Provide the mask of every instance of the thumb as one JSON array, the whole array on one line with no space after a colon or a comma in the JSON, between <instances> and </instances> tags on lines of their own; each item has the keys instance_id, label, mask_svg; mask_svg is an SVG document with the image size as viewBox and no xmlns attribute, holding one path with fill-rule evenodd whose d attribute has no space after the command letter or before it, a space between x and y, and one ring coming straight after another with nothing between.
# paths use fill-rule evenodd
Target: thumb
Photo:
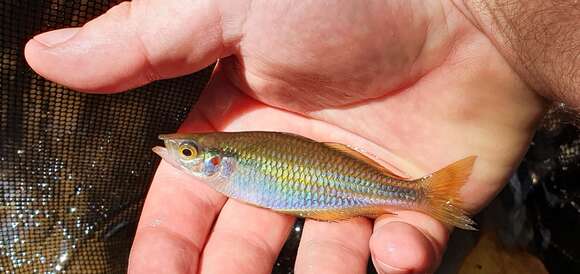
<instances>
[{"instance_id":1,"label":"thumb","mask_svg":"<svg viewBox=\"0 0 580 274\"><path fill-rule=\"evenodd\" d=\"M229 55L239 39L239 29L244 15L231 14L225 20L220 1L207 0L195 1L174 0L168 1L153 0L145 1L124 2L80 28L72 28L56 30L38 35L28 42L25 49L25 55L28 62L35 71L46 78L74 89L87 91L110 92L120 91L139 86L155 80L180 76L200 70L222 57ZM227 4L230 11L244 11L245 9ZM221 24L228 19L227 29ZM243 5L236 0L236 5Z\"/></svg>"}]
</instances>

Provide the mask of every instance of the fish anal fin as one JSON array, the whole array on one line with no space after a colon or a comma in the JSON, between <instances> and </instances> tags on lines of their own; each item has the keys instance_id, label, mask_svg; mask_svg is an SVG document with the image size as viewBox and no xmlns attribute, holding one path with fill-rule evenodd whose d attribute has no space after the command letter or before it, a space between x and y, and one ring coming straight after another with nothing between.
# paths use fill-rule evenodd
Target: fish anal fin
<instances>
[{"instance_id":1,"label":"fish anal fin","mask_svg":"<svg viewBox=\"0 0 580 274\"><path fill-rule=\"evenodd\" d=\"M293 209L275 209L275 211L286 214L293 215L299 217L307 218L316 220L321 221L327 221L331 222L344 220L356 217L367 217L373 219L385 214L395 214L385 208L378 206L371 206L367 207L357 207L341 209L323 209L315 210Z\"/></svg>"},{"instance_id":2,"label":"fish anal fin","mask_svg":"<svg viewBox=\"0 0 580 274\"><path fill-rule=\"evenodd\" d=\"M370 158L362 153L348 146L343 144L330 142L326 142L325 145L336 150L347 154L354 158L359 160L379 170L386 175L396 179L407 180L411 178L401 176L381 165L374 160Z\"/></svg>"},{"instance_id":3,"label":"fish anal fin","mask_svg":"<svg viewBox=\"0 0 580 274\"><path fill-rule=\"evenodd\" d=\"M384 215L388 214L391 215L395 215L397 214L389 211L384 211L386 212L376 213L370 213L365 215L365 217L372 219L376 219L381 216Z\"/></svg>"}]
</instances>

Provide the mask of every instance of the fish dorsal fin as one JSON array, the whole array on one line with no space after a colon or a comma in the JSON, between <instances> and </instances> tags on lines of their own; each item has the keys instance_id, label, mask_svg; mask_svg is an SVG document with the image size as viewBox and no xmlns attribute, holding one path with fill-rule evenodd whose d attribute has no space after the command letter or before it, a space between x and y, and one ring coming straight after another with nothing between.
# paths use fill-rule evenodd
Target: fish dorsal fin
<instances>
[{"instance_id":1,"label":"fish dorsal fin","mask_svg":"<svg viewBox=\"0 0 580 274\"><path fill-rule=\"evenodd\" d=\"M373 167L378 169L386 175L393 178L405 180L410 179L396 174L392 171L381 165L372 159L368 157L360 152L348 146L343 144L330 142L326 142L325 145L331 148L336 150L347 154L354 158L359 160Z\"/></svg>"}]
</instances>

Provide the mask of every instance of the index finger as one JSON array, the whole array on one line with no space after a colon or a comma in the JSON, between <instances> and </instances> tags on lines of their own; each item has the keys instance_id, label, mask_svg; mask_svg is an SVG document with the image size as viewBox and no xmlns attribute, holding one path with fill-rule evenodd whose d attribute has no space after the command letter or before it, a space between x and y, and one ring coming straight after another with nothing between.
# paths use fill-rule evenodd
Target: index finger
<instances>
[{"instance_id":1,"label":"index finger","mask_svg":"<svg viewBox=\"0 0 580 274\"><path fill-rule=\"evenodd\" d=\"M129 273L196 273L200 255L214 220L226 198L191 178L184 177L174 168L163 162L159 167L145 203L136 234L129 260Z\"/></svg>"},{"instance_id":2,"label":"index finger","mask_svg":"<svg viewBox=\"0 0 580 274\"><path fill-rule=\"evenodd\" d=\"M197 273L200 255L216 217L225 202L226 198L191 176L186 176L181 172L163 161L158 168L147 196L138 226L129 261L128 273ZM210 127L191 120L184 123L189 127L202 128ZM193 112L191 118L200 116Z\"/></svg>"}]
</instances>

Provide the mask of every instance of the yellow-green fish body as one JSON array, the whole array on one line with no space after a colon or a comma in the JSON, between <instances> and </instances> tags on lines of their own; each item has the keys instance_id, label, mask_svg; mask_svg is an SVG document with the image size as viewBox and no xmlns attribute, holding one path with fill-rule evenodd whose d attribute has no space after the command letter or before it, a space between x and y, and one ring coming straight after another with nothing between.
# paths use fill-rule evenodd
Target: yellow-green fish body
<instances>
[{"instance_id":1,"label":"yellow-green fish body","mask_svg":"<svg viewBox=\"0 0 580 274\"><path fill-rule=\"evenodd\" d=\"M470 173L475 157L468 157L430 175L414 180L400 178L360 153L340 144L317 142L307 138L291 134L274 132L215 132L211 133L179 134L162 135L166 148L155 147L154 151L176 167L202 180L216 190L231 198L258 206L293 215L321 220L337 220L360 216L374 217L398 209L420 210L446 223L467 229L473 229L473 222L463 213L458 195L459 188L463 185Z\"/></svg>"}]
</instances>

